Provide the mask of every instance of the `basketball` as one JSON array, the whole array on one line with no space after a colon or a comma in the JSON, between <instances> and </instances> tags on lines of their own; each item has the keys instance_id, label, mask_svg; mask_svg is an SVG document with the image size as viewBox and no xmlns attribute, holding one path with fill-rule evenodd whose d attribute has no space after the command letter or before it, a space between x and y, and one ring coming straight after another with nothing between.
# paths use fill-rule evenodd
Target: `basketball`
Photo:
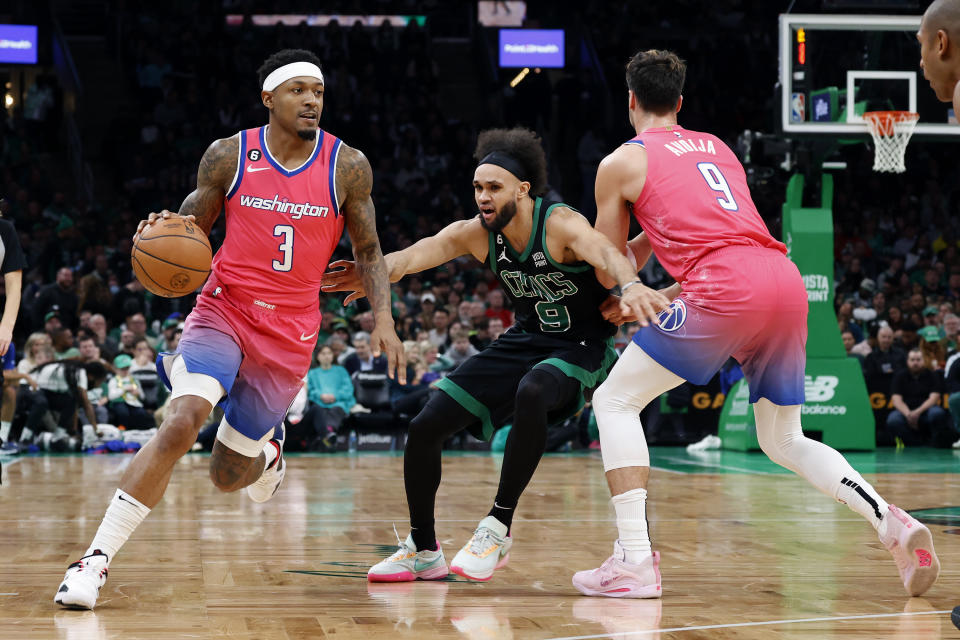
<instances>
[{"instance_id":1,"label":"basketball","mask_svg":"<svg viewBox=\"0 0 960 640\"><path fill-rule=\"evenodd\" d=\"M160 221L146 228L132 249L131 262L135 276L146 289L156 295L169 298L183 296L200 287L206 279L211 269L212 251L208 238L198 226L182 218L173 218Z\"/></svg>"}]
</instances>

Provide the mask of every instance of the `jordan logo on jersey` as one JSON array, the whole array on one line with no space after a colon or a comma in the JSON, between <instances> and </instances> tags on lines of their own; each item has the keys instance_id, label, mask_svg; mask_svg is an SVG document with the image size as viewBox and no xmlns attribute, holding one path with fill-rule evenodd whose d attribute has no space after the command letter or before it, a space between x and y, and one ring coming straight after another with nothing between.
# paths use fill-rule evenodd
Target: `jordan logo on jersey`
<instances>
[{"instance_id":1,"label":"jordan logo on jersey","mask_svg":"<svg viewBox=\"0 0 960 640\"><path fill-rule=\"evenodd\" d=\"M503 246L501 254L497 257L497 261L512 262L512 261L507 255L507 251L506 246Z\"/></svg>"}]
</instances>

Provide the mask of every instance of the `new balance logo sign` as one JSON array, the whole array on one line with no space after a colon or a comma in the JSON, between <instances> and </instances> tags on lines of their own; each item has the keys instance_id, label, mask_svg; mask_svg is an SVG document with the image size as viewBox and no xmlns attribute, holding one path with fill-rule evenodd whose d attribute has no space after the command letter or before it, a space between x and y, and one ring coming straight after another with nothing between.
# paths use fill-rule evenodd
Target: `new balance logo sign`
<instances>
[{"instance_id":1,"label":"new balance logo sign","mask_svg":"<svg viewBox=\"0 0 960 640\"><path fill-rule=\"evenodd\" d=\"M807 404L804 404L801 411L802 415L846 415L847 409L845 404L828 405L822 404L834 399L839 382L839 377L826 375L824 376L805 376L805 394Z\"/></svg>"},{"instance_id":2,"label":"new balance logo sign","mask_svg":"<svg viewBox=\"0 0 960 640\"><path fill-rule=\"evenodd\" d=\"M836 388L839 383L839 378L835 376L818 376L814 378L811 376L805 376L805 393L807 402L826 402L830 400L834 397Z\"/></svg>"}]
</instances>

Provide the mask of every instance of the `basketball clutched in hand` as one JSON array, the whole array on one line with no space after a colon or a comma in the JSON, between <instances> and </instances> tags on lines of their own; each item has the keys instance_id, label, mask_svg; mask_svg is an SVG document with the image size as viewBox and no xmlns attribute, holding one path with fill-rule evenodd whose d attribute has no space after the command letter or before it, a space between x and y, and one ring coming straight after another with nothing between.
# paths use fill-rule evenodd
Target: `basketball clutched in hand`
<instances>
[{"instance_id":1,"label":"basketball clutched in hand","mask_svg":"<svg viewBox=\"0 0 960 640\"><path fill-rule=\"evenodd\" d=\"M156 295L169 298L183 296L200 287L205 281L211 269L212 249L206 234L195 224L183 218L175 217L161 220L146 227L132 249L131 260L135 276L146 289Z\"/></svg>"}]
</instances>

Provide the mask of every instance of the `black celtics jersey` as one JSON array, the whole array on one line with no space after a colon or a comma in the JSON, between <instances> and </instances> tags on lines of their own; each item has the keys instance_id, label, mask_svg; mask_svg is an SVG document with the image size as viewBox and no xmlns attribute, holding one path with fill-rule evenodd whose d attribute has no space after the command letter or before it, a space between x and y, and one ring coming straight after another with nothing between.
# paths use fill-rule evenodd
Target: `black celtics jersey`
<instances>
[{"instance_id":1,"label":"black celtics jersey","mask_svg":"<svg viewBox=\"0 0 960 640\"><path fill-rule=\"evenodd\" d=\"M546 221L556 207L570 207L562 203L536 198L534 208L531 234L522 253L518 254L502 233L489 232L489 260L491 268L501 283L504 293L512 300L517 327L529 333L539 333L554 337L580 341L587 339L606 339L615 333L615 326L603 319L599 307L608 296L608 292L596 279L593 267L585 262L562 264L549 254L546 241Z\"/></svg>"}]
</instances>

